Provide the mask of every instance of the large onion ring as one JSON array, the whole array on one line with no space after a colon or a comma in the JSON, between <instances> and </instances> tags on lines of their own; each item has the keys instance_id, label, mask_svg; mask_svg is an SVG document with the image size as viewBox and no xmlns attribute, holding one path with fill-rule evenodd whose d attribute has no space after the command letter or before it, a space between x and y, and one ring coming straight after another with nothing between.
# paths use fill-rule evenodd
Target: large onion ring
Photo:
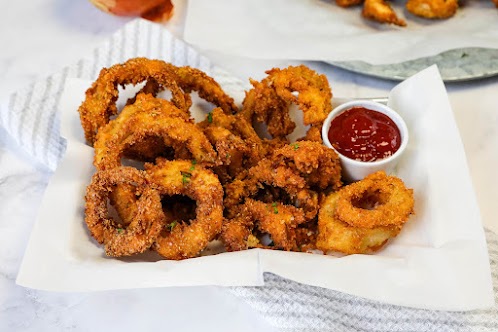
<instances>
[{"instance_id":1,"label":"large onion ring","mask_svg":"<svg viewBox=\"0 0 498 332\"><path fill-rule=\"evenodd\" d=\"M164 99L156 98L151 94L147 93L138 93L135 97L133 101L124 107L119 116L112 120L100 130L106 132L101 134L106 139L120 132L127 123L129 123L131 117L139 113L150 113L151 116L158 113L162 113L169 117L178 117L187 121L191 121L188 110L181 110L176 107L170 102ZM143 161L152 161L159 156L165 156L166 153L170 152L164 141L161 137L152 136L141 141L137 141L132 146L128 147L124 153L124 157L134 160ZM93 146L102 145L102 138L99 143L97 134L97 139Z\"/></svg>"},{"instance_id":2,"label":"large onion ring","mask_svg":"<svg viewBox=\"0 0 498 332\"><path fill-rule=\"evenodd\" d=\"M143 172L130 167L121 167L110 170L102 171L95 173L90 184L86 189L85 222L91 234L99 243L104 244L106 254L110 256L128 256L146 251L154 243L162 228L164 216L162 212L159 192L149 186ZM125 227L109 217L108 198L115 185L133 185L138 198L134 203L136 207L136 213L130 224Z\"/></svg>"},{"instance_id":3,"label":"large onion ring","mask_svg":"<svg viewBox=\"0 0 498 332\"><path fill-rule=\"evenodd\" d=\"M217 155L209 141L202 131L192 123L182 118L180 111L168 102L162 102L162 107L157 107L156 103L146 103L142 106L137 108L134 104L126 106L122 113L119 117L112 121L99 131L95 145L94 165L99 169L107 169L116 167L121 164L121 158L127 148L150 137L161 137L167 146L172 146L176 153L185 158L185 148L190 152L193 158L200 162L212 165L217 163Z\"/></svg>"}]
</instances>

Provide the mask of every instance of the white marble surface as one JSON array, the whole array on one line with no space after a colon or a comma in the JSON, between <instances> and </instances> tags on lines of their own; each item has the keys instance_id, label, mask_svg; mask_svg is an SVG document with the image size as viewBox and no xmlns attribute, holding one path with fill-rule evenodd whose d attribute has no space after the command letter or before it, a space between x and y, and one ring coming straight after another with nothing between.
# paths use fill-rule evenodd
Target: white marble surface
<instances>
[{"instance_id":1,"label":"white marble surface","mask_svg":"<svg viewBox=\"0 0 498 332\"><path fill-rule=\"evenodd\" d=\"M131 331L158 328L171 330L238 331L271 331L267 323L250 308L222 289L214 287L120 291L97 293L54 293L25 289L15 285L15 279L43 192L51 174L22 152L0 127L0 331L122 330ZM129 19L113 17L100 12L89 4L87 0L33 0L28 2L2 1L4 15L0 23L0 100L32 81L46 76L90 53L96 45L124 25ZM498 232L498 171L498 104L497 99L498 77L481 81L448 85L448 91L465 149L484 225ZM319 64L310 64L316 69L328 75L335 95L343 97L362 97L385 96L395 83L360 76ZM207 54L217 63L243 79L262 77L264 69L290 64L285 61L254 61L211 53ZM178 3L178 13L168 27L178 34L182 31L183 6ZM455 195L458 195L458 179L455 179Z\"/></svg>"}]
</instances>

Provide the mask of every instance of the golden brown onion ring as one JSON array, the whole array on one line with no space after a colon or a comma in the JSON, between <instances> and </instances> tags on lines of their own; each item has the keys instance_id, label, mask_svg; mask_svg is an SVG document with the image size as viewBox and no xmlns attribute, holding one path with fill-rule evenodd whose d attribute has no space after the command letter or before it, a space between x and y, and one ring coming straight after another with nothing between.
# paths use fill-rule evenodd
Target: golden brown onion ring
<instances>
[{"instance_id":1,"label":"golden brown onion ring","mask_svg":"<svg viewBox=\"0 0 498 332\"><path fill-rule=\"evenodd\" d=\"M223 189L217 177L210 171L197 164L183 160L169 161L162 159L157 159L156 165L146 164L146 171L151 182L155 185L163 196L183 195L189 197L197 202L196 211L196 219L191 221L183 220L169 220L165 223L163 231L152 247L162 256L168 259L178 260L197 256L221 231L223 220ZM167 210L168 201L166 197L165 206Z\"/></svg>"},{"instance_id":2,"label":"golden brown onion ring","mask_svg":"<svg viewBox=\"0 0 498 332\"><path fill-rule=\"evenodd\" d=\"M231 183L226 186L225 191L225 206L230 217L234 217L231 213L231 209L236 206L245 202L246 198L255 198L260 190L266 185L278 189L284 190L292 201L304 211L307 219L312 219L318 211L318 196L316 192L309 190L306 181L293 170L291 168L284 166L273 167L270 160L261 160L258 164L239 176ZM279 198L270 197L264 200L265 202L278 200Z\"/></svg>"},{"instance_id":3,"label":"golden brown onion ring","mask_svg":"<svg viewBox=\"0 0 498 332\"><path fill-rule=\"evenodd\" d=\"M85 210L85 222L91 234L99 243L104 244L106 254L110 256L127 256L143 252L150 248L162 229L164 216L162 212L159 192L148 184L143 172L129 167L121 167L110 170L102 171L95 173L90 184L87 188ZM138 198L134 202L136 206L136 213L130 223L126 227L109 217L108 204L108 198L116 185L132 185L135 189L135 194Z\"/></svg>"},{"instance_id":4,"label":"golden brown onion ring","mask_svg":"<svg viewBox=\"0 0 498 332\"><path fill-rule=\"evenodd\" d=\"M130 121L130 118L141 112L151 113L151 116L161 113L169 117L178 117L188 121L193 121L190 117L189 112L185 110L180 110L167 100L156 98L151 94L143 93L138 93L135 97L133 102L125 106L118 117L109 122L105 127L105 133L100 136L110 137L120 132L125 124ZM155 136L151 136L141 141L135 142L132 146L128 146L123 156L129 159L140 161L154 161L157 157L165 155L172 152L161 137ZM101 143L94 143L94 146L101 145Z\"/></svg>"},{"instance_id":5,"label":"golden brown onion ring","mask_svg":"<svg viewBox=\"0 0 498 332\"><path fill-rule=\"evenodd\" d=\"M396 236L400 231L402 226L398 225L388 226L378 226L371 228L365 228L352 226L340 220L337 216L337 203L341 196L343 188L341 191L330 194L321 205L318 217L318 233L316 247L324 252L333 251L349 254L353 254L370 253L378 250L391 238Z\"/></svg>"},{"instance_id":6,"label":"golden brown onion ring","mask_svg":"<svg viewBox=\"0 0 498 332\"><path fill-rule=\"evenodd\" d=\"M336 216L342 221L352 226L368 228L374 228L380 226L390 226L401 225L405 223L413 212L414 205L413 190L406 188L402 180L393 176L387 176L383 170L369 175L362 180L347 186L341 189L336 208Z\"/></svg>"},{"instance_id":7,"label":"golden brown onion ring","mask_svg":"<svg viewBox=\"0 0 498 332\"><path fill-rule=\"evenodd\" d=\"M211 77L201 70L187 66L182 67L173 67L176 75L176 82L181 89L186 93L189 94L193 91L197 92L201 98L209 102L222 109L225 114L229 115L238 112L238 108L235 104L233 99L225 93L219 84ZM151 77L140 92L148 93L155 96L161 91L161 86ZM128 102L132 103L133 99Z\"/></svg>"},{"instance_id":8,"label":"golden brown onion ring","mask_svg":"<svg viewBox=\"0 0 498 332\"><path fill-rule=\"evenodd\" d=\"M228 251L234 251L245 250L249 248L266 248L286 250L298 250L297 237L296 231L299 224L303 223L306 219L302 210L290 205L286 205L278 202L267 203L251 199L247 199L245 203L237 207L237 212L234 217L226 222L223 227L221 235L221 239ZM264 234L268 234L272 243L262 244L259 238Z\"/></svg>"},{"instance_id":9,"label":"golden brown onion ring","mask_svg":"<svg viewBox=\"0 0 498 332\"><path fill-rule=\"evenodd\" d=\"M316 135L316 129L319 128L331 110L331 102L332 94L326 75L320 75L306 66L302 65L294 67L292 66L282 69L275 68L266 72L268 76L260 82L252 81L253 89L246 93L241 113L249 123L256 121L266 123L270 134L273 138L284 139L294 130L295 126L289 115L289 104L294 103L299 105L303 112L303 123L314 128L312 137L307 138L321 141L321 137Z\"/></svg>"},{"instance_id":10,"label":"golden brown onion ring","mask_svg":"<svg viewBox=\"0 0 498 332\"><path fill-rule=\"evenodd\" d=\"M116 102L119 96L118 87L119 85L123 86L129 84L135 85L144 81L153 80L163 89L166 88L172 91L172 103L180 109L187 111L192 103L188 95L184 93L177 83L176 67L161 60L152 60L144 58L134 58L122 64L118 64L111 67L102 69L97 79L86 92L86 98L79 108L80 118L85 134L86 141L93 145L96 135L100 128L106 125L109 121L110 117L118 113Z\"/></svg>"},{"instance_id":11,"label":"golden brown onion ring","mask_svg":"<svg viewBox=\"0 0 498 332\"><path fill-rule=\"evenodd\" d=\"M310 141L299 141L294 143L286 145L276 150L270 158L273 166L280 165L286 165L296 170L306 181L310 187L319 190L331 189L336 190L342 186L341 175L341 167L339 158L335 151L326 147L319 143Z\"/></svg>"},{"instance_id":12,"label":"golden brown onion ring","mask_svg":"<svg viewBox=\"0 0 498 332\"><path fill-rule=\"evenodd\" d=\"M119 117L111 121L99 131L95 145L94 165L99 169L115 168L121 164L121 159L127 148L152 137L161 137L166 146L170 146L176 151L176 156L187 157L195 159L200 163L215 165L217 161L216 153L209 141L201 130L192 123L185 119L182 112L166 101L161 101L162 107L156 107L156 103L146 104L137 108L135 104L126 106L122 113ZM192 156L186 154L185 148Z\"/></svg>"},{"instance_id":13,"label":"golden brown onion ring","mask_svg":"<svg viewBox=\"0 0 498 332\"><path fill-rule=\"evenodd\" d=\"M238 108L235 104L233 99L225 93L216 81L201 70L187 66L182 67L177 67L176 72L178 76L177 84L187 93L190 93L195 90L201 98L209 102L222 109L225 114L234 114L238 112Z\"/></svg>"},{"instance_id":14,"label":"golden brown onion ring","mask_svg":"<svg viewBox=\"0 0 498 332\"><path fill-rule=\"evenodd\" d=\"M272 242L273 249L293 250L297 250L296 233L296 229L298 225L305 222L306 218L303 210L290 205L283 204L278 202L270 203L266 203L259 201L248 199L245 204L248 212L256 222L259 231L269 234L273 243Z\"/></svg>"}]
</instances>

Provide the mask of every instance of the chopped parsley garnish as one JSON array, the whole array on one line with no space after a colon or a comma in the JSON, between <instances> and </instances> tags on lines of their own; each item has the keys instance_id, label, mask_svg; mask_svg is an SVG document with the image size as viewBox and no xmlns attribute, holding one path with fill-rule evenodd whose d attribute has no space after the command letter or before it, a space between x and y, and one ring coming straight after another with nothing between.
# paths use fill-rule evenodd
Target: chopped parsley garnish
<instances>
[{"instance_id":1,"label":"chopped parsley garnish","mask_svg":"<svg viewBox=\"0 0 498 332\"><path fill-rule=\"evenodd\" d=\"M167 225L168 231L169 229L170 233L177 224L177 222L175 219L174 221Z\"/></svg>"},{"instance_id":2,"label":"chopped parsley garnish","mask_svg":"<svg viewBox=\"0 0 498 332\"><path fill-rule=\"evenodd\" d=\"M118 228L117 231L120 235L124 230L123 228Z\"/></svg>"},{"instance_id":3,"label":"chopped parsley garnish","mask_svg":"<svg viewBox=\"0 0 498 332\"><path fill-rule=\"evenodd\" d=\"M277 203L276 202L272 203L272 205L274 214L278 214L278 212Z\"/></svg>"},{"instance_id":4,"label":"chopped parsley garnish","mask_svg":"<svg viewBox=\"0 0 498 332\"><path fill-rule=\"evenodd\" d=\"M191 177L192 177L192 174L188 172L181 171L182 179L182 183L185 184L189 182Z\"/></svg>"},{"instance_id":5,"label":"chopped parsley garnish","mask_svg":"<svg viewBox=\"0 0 498 332\"><path fill-rule=\"evenodd\" d=\"M213 119L212 114L212 112L209 112L207 116L207 119L209 123L212 123Z\"/></svg>"},{"instance_id":6,"label":"chopped parsley garnish","mask_svg":"<svg viewBox=\"0 0 498 332\"><path fill-rule=\"evenodd\" d=\"M298 143L296 143L292 145L295 151L296 150L300 147L299 146Z\"/></svg>"},{"instance_id":7,"label":"chopped parsley garnish","mask_svg":"<svg viewBox=\"0 0 498 332\"><path fill-rule=\"evenodd\" d=\"M196 166L197 162L194 158L194 160L192 160L192 166L188 169L191 171L193 171L195 168L195 164Z\"/></svg>"}]
</instances>

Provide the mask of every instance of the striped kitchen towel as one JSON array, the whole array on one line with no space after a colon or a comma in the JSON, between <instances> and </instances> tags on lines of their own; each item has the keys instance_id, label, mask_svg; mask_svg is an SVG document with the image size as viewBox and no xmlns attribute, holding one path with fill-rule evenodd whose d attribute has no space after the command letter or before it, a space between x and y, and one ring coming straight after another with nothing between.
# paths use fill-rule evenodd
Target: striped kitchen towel
<instances>
[{"instance_id":1,"label":"striped kitchen towel","mask_svg":"<svg viewBox=\"0 0 498 332\"><path fill-rule=\"evenodd\" d=\"M207 58L201 55L195 50L184 42L176 38L162 26L141 19L130 22L99 47L95 49L91 57L83 59L44 80L38 81L10 96L6 109L0 112L0 124L21 147L38 161L53 171L61 158L65 149L65 142L60 136L60 123L58 106L67 77L95 80L101 69L127 60L134 57L143 57L163 59L178 66L191 66L202 70L215 78L229 95L236 95L239 91L243 91L248 87L239 79L234 77L215 65Z\"/></svg>"},{"instance_id":2,"label":"striped kitchen towel","mask_svg":"<svg viewBox=\"0 0 498 332\"><path fill-rule=\"evenodd\" d=\"M136 20L127 25L94 51L91 57L83 59L42 81L37 82L14 94L10 98L6 110L0 113L0 124L25 151L51 170L55 169L64 152L64 141L60 136L58 106L67 77L95 80L101 68L139 56L163 59L179 66L189 65L201 69L216 79L231 96L248 88L247 84L217 67L195 50L173 36L161 26L142 20ZM437 331L476 331L485 332L498 331L498 306L491 309L466 312L445 312L414 309L384 304L331 290L301 284L270 274L265 274L265 287L230 287L230 292L244 300L261 314L278 330L290 332L305 331ZM486 231L496 299L498 282L498 238L494 233Z\"/></svg>"},{"instance_id":3,"label":"striped kitchen towel","mask_svg":"<svg viewBox=\"0 0 498 332\"><path fill-rule=\"evenodd\" d=\"M269 323L283 332L407 332L498 332L498 235L486 229L486 237L492 274L495 302L494 308L464 312L452 312L415 309L391 305L361 298L332 290L315 287L291 281L269 273L265 273L265 287L230 287L231 293L244 300L262 315Z\"/></svg>"}]
</instances>

